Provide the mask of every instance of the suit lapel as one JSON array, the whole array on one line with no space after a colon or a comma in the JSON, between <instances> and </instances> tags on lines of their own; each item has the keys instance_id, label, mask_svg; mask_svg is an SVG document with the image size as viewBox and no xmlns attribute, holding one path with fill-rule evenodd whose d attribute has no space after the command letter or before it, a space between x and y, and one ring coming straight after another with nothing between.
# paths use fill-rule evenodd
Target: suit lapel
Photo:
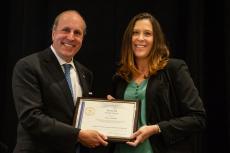
<instances>
[{"instance_id":1,"label":"suit lapel","mask_svg":"<svg viewBox=\"0 0 230 153\"><path fill-rule=\"evenodd\" d=\"M74 110L74 104L71 92L69 88L63 72L59 63L55 56L51 50L52 49L47 49L46 53L44 60L45 65L52 76L52 77L54 80L59 86L62 91L63 94L66 99L67 103L68 103L72 110Z\"/></svg>"},{"instance_id":2,"label":"suit lapel","mask_svg":"<svg viewBox=\"0 0 230 153\"><path fill-rule=\"evenodd\" d=\"M157 109L159 104L158 103L160 102L159 98L159 94L157 93L160 93L159 89L161 88L162 84L162 82L159 76L159 72L160 73L159 71L157 75L152 75L149 79L146 92L146 106L148 106L146 114L147 118L147 121L151 121L150 120L154 123L158 122L157 119L158 113L159 115L159 110ZM154 118L151 116L155 116Z\"/></svg>"},{"instance_id":3,"label":"suit lapel","mask_svg":"<svg viewBox=\"0 0 230 153\"><path fill-rule=\"evenodd\" d=\"M78 62L74 61L75 66L77 70L78 75L80 84L82 88L82 96L87 97L88 95L89 89L87 84L86 75L80 64Z\"/></svg>"},{"instance_id":4,"label":"suit lapel","mask_svg":"<svg viewBox=\"0 0 230 153\"><path fill-rule=\"evenodd\" d=\"M166 79L165 80L166 76L165 70L161 70L155 75L150 77L149 80L146 93L147 101L146 99L147 103L146 105L149 106L147 110L147 112L148 120L152 120L153 124L154 123L160 122L158 121L161 120L162 114L162 110L159 109L160 108L165 108L167 107L168 109L163 110L165 114L172 114L171 111L171 109L167 99L168 99L169 93L168 89L169 87L169 85ZM155 118L152 118L152 116L155 116Z\"/></svg>"}]
</instances>

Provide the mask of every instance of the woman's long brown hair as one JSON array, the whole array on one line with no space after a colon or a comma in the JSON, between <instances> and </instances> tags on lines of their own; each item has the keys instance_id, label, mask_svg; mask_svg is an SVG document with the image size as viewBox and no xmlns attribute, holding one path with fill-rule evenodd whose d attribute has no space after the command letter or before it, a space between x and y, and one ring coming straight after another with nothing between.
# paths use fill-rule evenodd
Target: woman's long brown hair
<instances>
[{"instance_id":1,"label":"woman's long brown hair","mask_svg":"<svg viewBox=\"0 0 230 153\"><path fill-rule=\"evenodd\" d=\"M133 19L129 22L128 26L125 31L123 37L121 49L121 53L120 66L118 70L117 69L117 74L119 75L126 80L129 81L131 80L133 75L135 74L139 74L141 72L139 72L135 63L133 50L132 49L132 37L133 31L135 24L138 20L148 19L151 23L153 28L153 37L154 39L152 48L149 55L149 76L157 73L158 70L163 69L166 65L168 61L169 55L169 50L166 44L163 32L162 31L159 22L150 14L145 12L137 15L133 17Z\"/></svg>"}]
</instances>

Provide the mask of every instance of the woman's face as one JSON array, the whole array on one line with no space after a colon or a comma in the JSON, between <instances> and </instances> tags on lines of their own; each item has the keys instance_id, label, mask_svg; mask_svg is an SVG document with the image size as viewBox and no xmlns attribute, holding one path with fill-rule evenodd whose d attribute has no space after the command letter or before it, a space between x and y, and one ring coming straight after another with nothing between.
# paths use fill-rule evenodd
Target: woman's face
<instances>
[{"instance_id":1,"label":"woman's face","mask_svg":"<svg viewBox=\"0 0 230 153\"><path fill-rule=\"evenodd\" d=\"M152 48L154 39L153 36L153 28L151 23L148 19L137 20L136 22L133 29L132 40L132 47L135 57L135 59L147 59L150 52Z\"/></svg>"}]
</instances>

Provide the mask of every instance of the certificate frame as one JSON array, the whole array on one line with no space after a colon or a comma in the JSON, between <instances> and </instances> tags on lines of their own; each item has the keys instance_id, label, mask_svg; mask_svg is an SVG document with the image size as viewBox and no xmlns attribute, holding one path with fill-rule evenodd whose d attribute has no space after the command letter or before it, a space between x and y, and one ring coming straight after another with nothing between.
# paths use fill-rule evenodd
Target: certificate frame
<instances>
[{"instance_id":1,"label":"certificate frame","mask_svg":"<svg viewBox=\"0 0 230 153\"><path fill-rule=\"evenodd\" d=\"M75 128L84 129L96 130L104 134L108 137L108 141L123 142L127 141L131 141L130 135L137 131L140 106L140 100L127 100L115 99L111 100L100 98L94 98L78 97L74 114L73 125Z\"/></svg>"}]
</instances>

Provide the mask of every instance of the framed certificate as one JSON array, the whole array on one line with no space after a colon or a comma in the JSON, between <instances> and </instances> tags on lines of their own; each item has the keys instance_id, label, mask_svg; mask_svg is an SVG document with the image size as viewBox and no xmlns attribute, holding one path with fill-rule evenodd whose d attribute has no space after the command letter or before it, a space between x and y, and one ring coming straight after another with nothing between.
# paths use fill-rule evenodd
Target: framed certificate
<instances>
[{"instance_id":1,"label":"framed certificate","mask_svg":"<svg viewBox=\"0 0 230 153\"><path fill-rule=\"evenodd\" d=\"M83 97L79 98L78 97L76 109L74 117L73 126L80 129L87 129L96 130L101 133L102 133L107 136L109 141L128 141L130 140L130 136L137 130L137 124L139 113L139 106L140 104L138 100L111 100L95 98L81 98Z\"/></svg>"}]
</instances>

